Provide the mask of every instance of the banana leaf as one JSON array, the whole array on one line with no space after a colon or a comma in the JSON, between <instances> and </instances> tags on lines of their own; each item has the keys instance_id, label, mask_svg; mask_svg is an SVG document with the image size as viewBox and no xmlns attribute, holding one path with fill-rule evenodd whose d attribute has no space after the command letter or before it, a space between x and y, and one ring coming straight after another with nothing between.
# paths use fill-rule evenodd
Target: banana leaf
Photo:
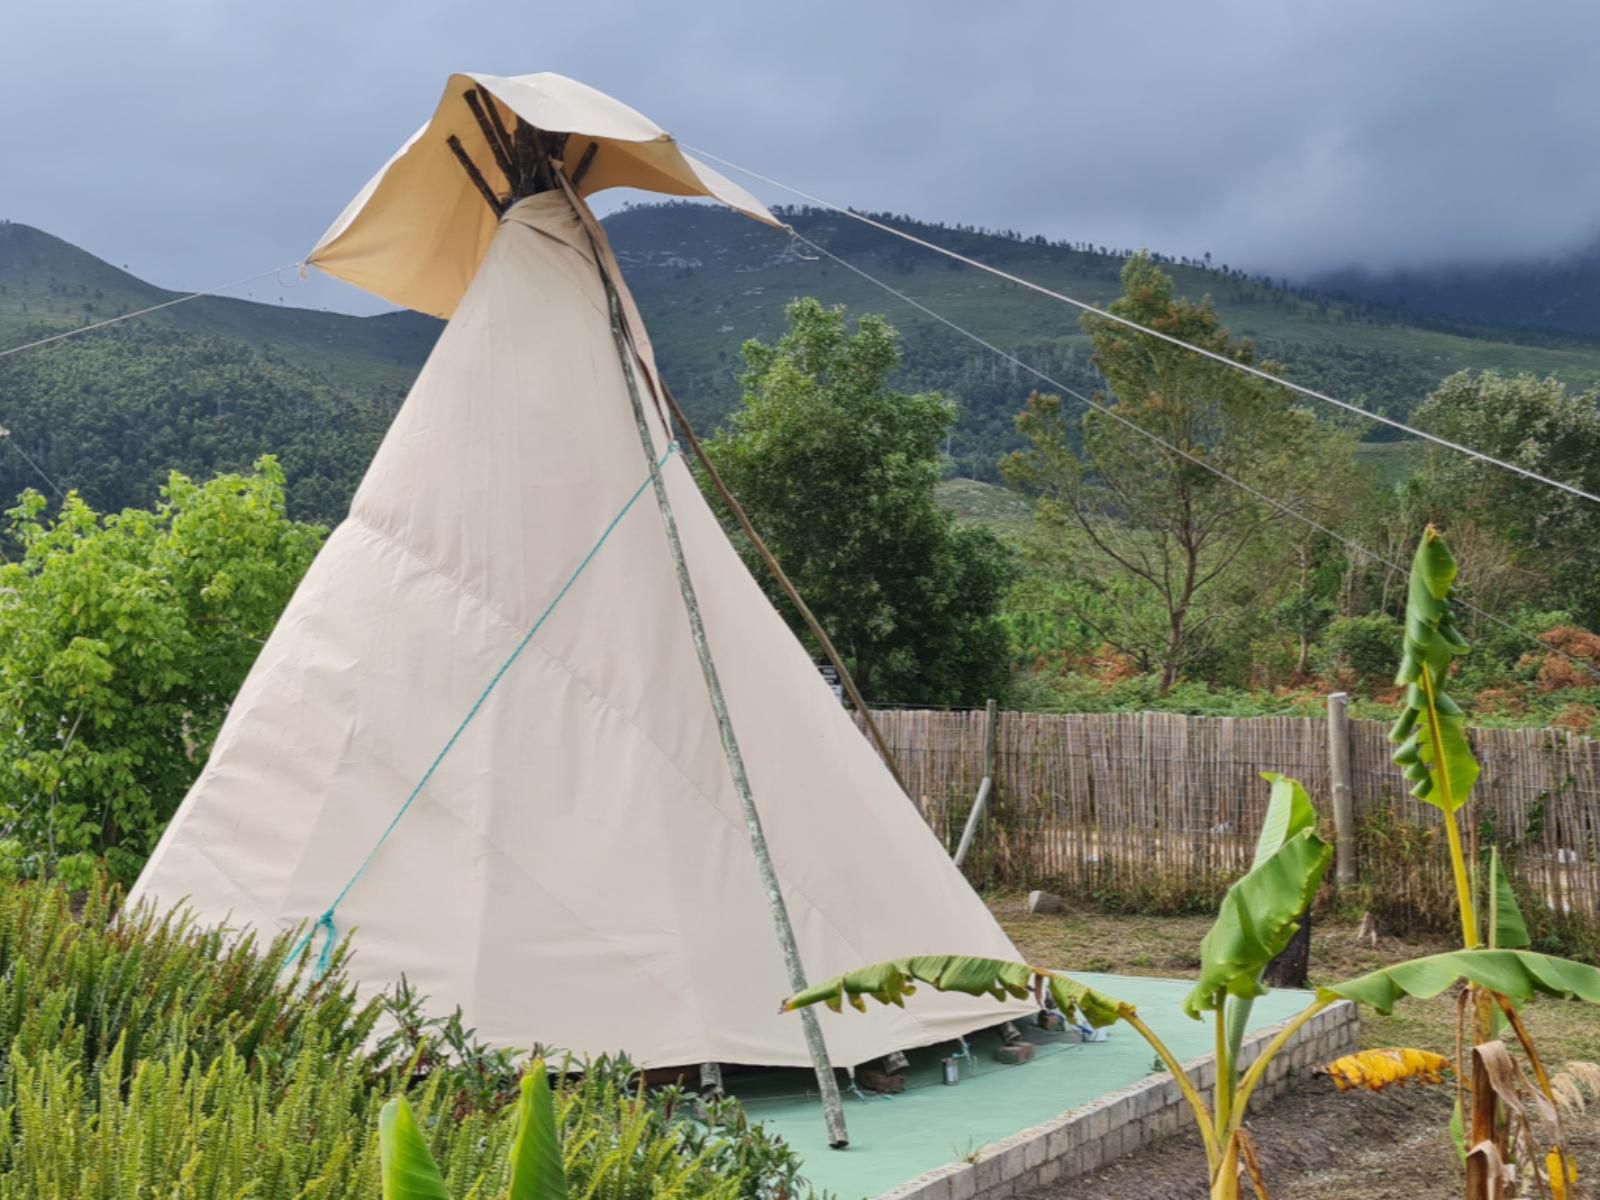
<instances>
[{"instance_id":1,"label":"banana leaf","mask_svg":"<svg viewBox=\"0 0 1600 1200\"><path fill-rule=\"evenodd\" d=\"M1490 869L1490 913L1491 947L1507 949L1525 948L1531 944L1531 938L1508 877L1504 871L1498 846L1491 848Z\"/></svg>"},{"instance_id":2,"label":"banana leaf","mask_svg":"<svg viewBox=\"0 0 1600 1200\"><path fill-rule=\"evenodd\" d=\"M1600 1004L1600 969L1578 962L1519 949L1475 949L1454 951L1412 960L1319 990L1319 998L1347 999L1364 1004L1385 1015L1404 997L1427 999L1437 996L1462 979L1503 995L1520 1004L1542 995Z\"/></svg>"},{"instance_id":3,"label":"banana leaf","mask_svg":"<svg viewBox=\"0 0 1600 1200\"><path fill-rule=\"evenodd\" d=\"M534 1060L521 1081L517 1118L517 1132L510 1153L511 1176L508 1200L567 1200L566 1177L553 1100L544 1060Z\"/></svg>"},{"instance_id":4,"label":"banana leaf","mask_svg":"<svg viewBox=\"0 0 1600 1200\"><path fill-rule=\"evenodd\" d=\"M1469 649L1455 625L1450 596L1458 568L1437 528L1427 527L1414 557L1410 578L1401 665L1395 683L1406 688L1405 708L1390 732L1390 740L1399 745L1392 761L1403 767L1414 797L1451 813L1462 807L1480 772L1465 733L1465 714L1442 690L1452 660ZM1438 772L1447 776L1448 789L1439 787ZM1433 689L1432 718L1425 684Z\"/></svg>"},{"instance_id":5,"label":"banana leaf","mask_svg":"<svg viewBox=\"0 0 1600 1200\"><path fill-rule=\"evenodd\" d=\"M450 1200L446 1187L424 1138L405 1099L397 1096L387 1101L381 1112L379 1124L382 1200Z\"/></svg>"},{"instance_id":6,"label":"banana leaf","mask_svg":"<svg viewBox=\"0 0 1600 1200\"><path fill-rule=\"evenodd\" d=\"M1280 850L1289 838L1316 826L1316 812L1302 785L1296 780L1274 772L1263 772L1261 776L1271 784L1268 807L1264 817L1251 868L1261 865ZM1227 1022L1227 1060L1236 1064L1253 1006L1253 996L1238 996L1229 1008ZM1257 975L1258 985L1265 968L1265 964Z\"/></svg>"},{"instance_id":7,"label":"banana leaf","mask_svg":"<svg viewBox=\"0 0 1600 1200\"><path fill-rule=\"evenodd\" d=\"M903 1007L905 997L915 993L918 980L939 991L991 996L998 1000L1028 998L1037 981L1048 988L1055 1005L1067 1019L1079 1016L1094 1028L1105 1027L1133 1010L1132 1006L1099 992L1064 975L1018 962L970 956L928 955L892 960L864 967L810 987L783 1002L780 1011L789 1012L821 1002L837 1013L846 999L858 1012L867 1010L863 997Z\"/></svg>"},{"instance_id":8,"label":"banana leaf","mask_svg":"<svg viewBox=\"0 0 1600 1200\"><path fill-rule=\"evenodd\" d=\"M1230 888L1219 909L1218 917L1200 945L1201 970L1198 982L1184 1002L1184 1009L1194 1019L1219 1006L1219 997L1229 995L1246 999L1266 994L1260 978L1268 963L1282 951L1299 928L1298 919L1314 897L1331 858L1332 848L1315 834L1315 813L1301 785L1286 777L1268 774L1274 788L1251 870Z\"/></svg>"},{"instance_id":9,"label":"banana leaf","mask_svg":"<svg viewBox=\"0 0 1600 1200\"><path fill-rule=\"evenodd\" d=\"M1290 838L1308 829L1314 830L1316 825L1316 812L1304 788L1297 780L1274 772L1262 772L1262 777L1271 784L1269 802L1259 835L1252 866L1258 866L1280 850Z\"/></svg>"}]
</instances>

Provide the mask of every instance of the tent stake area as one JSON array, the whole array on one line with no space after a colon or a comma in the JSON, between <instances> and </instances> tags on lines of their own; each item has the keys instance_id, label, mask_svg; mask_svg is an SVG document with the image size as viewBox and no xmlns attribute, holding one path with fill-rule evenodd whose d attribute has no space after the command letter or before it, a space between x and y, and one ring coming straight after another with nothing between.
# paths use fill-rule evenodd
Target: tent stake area
<instances>
[{"instance_id":1,"label":"tent stake area","mask_svg":"<svg viewBox=\"0 0 1600 1200\"><path fill-rule=\"evenodd\" d=\"M819 1118L815 1079L804 1069L772 1070L726 1075L727 1089L744 1103L750 1118L783 1137L805 1159L803 1173L815 1189L848 1200L879 1196L928 1171L969 1156L986 1145L1042 1123L1151 1075L1153 1052L1129 1027L1113 1026L1108 1041L1078 1044L1068 1034L1044 1032L1029 1021L1017 1024L1036 1051L1031 1062L1009 1067L996 1061L998 1030L988 1030L968 1037L973 1059L960 1061L961 1083L952 1086L942 1083L942 1061L960 1048L950 1043L910 1051L905 1093L889 1097L845 1098L852 1143L842 1154L828 1150ZM1193 982L1074 973L1074 977L1137 1005L1141 1015L1184 1061L1211 1052L1211 1026L1185 1018L1179 1004ZM1251 1030L1279 1023L1305 1007L1309 996L1300 991L1277 990L1258 1001L1252 1013ZM858 1015L822 1013L824 1027Z\"/></svg>"}]
</instances>

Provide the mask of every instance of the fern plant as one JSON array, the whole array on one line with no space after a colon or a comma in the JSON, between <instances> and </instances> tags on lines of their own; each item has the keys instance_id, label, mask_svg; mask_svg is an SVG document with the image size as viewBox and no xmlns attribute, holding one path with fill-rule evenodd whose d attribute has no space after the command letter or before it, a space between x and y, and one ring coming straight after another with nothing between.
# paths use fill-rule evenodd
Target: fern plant
<instances>
[{"instance_id":1,"label":"fern plant","mask_svg":"<svg viewBox=\"0 0 1600 1200\"><path fill-rule=\"evenodd\" d=\"M685 1156L673 1137L663 1137L643 1088L629 1101L618 1092L614 1074L602 1071L600 1086L567 1091L564 1105L557 1107L544 1060L534 1060L521 1080L514 1130L498 1181L480 1183L472 1194L516 1200L565 1200L570 1194L614 1200L676 1200L691 1197L709 1200L735 1200L740 1194L739 1176L722 1173L705 1153ZM382 1200L450 1200L452 1192L405 1097L397 1096L385 1103L380 1122Z\"/></svg>"}]
</instances>

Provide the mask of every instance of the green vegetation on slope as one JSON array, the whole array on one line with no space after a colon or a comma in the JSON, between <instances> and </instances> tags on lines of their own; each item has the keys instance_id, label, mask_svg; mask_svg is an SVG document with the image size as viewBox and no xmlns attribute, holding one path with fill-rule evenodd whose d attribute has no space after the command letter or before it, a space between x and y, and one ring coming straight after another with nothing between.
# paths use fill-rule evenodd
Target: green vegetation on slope
<instances>
[{"instance_id":1,"label":"green vegetation on slope","mask_svg":"<svg viewBox=\"0 0 1600 1200\"><path fill-rule=\"evenodd\" d=\"M962 523L985 525L1004 535L1021 535L1031 527L1034 517L1033 507L1026 498L1004 487L976 480L956 477L942 480L935 490L936 501Z\"/></svg>"},{"instance_id":2,"label":"green vegetation on slope","mask_svg":"<svg viewBox=\"0 0 1600 1200\"><path fill-rule=\"evenodd\" d=\"M402 383L336 381L273 348L258 349L238 340L135 322L0 360L0 418L26 453L60 488L77 489L98 508L109 511L150 504L170 468L197 475L244 468L263 454L274 453L286 468L290 512L329 524L343 517L355 487L405 394ZM0 496L13 497L26 487L50 489L31 463L0 445Z\"/></svg>"},{"instance_id":3,"label":"green vegetation on slope","mask_svg":"<svg viewBox=\"0 0 1600 1200\"><path fill-rule=\"evenodd\" d=\"M1560 259L1526 260L1474 266L1458 265L1413 268L1385 273L1350 270L1323 275L1311 282L1320 290L1402 306L1417 319L1487 323L1593 337L1600 334L1600 242Z\"/></svg>"},{"instance_id":4,"label":"green vegetation on slope","mask_svg":"<svg viewBox=\"0 0 1600 1200\"><path fill-rule=\"evenodd\" d=\"M262 454L275 454L285 466L291 512L328 523L342 517L371 456L437 336L440 323L408 312L365 318L206 296L88 335L0 359L0 423L25 453L62 489L79 488L95 506L108 510L151 503L169 468L200 475L245 468ZM179 294L154 287L56 238L24 225L0 223L0 349L169 301ZM0 446L0 497L50 485L20 455Z\"/></svg>"},{"instance_id":5,"label":"green vegetation on slope","mask_svg":"<svg viewBox=\"0 0 1600 1200\"><path fill-rule=\"evenodd\" d=\"M938 389L957 401L962 413L951 449L961 474L992 480L998 456L1018 445L1011 420L1038 381L783 234L715 207L679 203L629 208L608 218L606 226L650 327L664 372L698 424L714 421L736 400L740 344L749 337L770 341L782 332L784 307L794 297L809 294L857 313L882 310L901 331L905 348L902 387ZM1287 377L1389 415L1405 416L1448 374L1466 369L1553 375L1576 387L1600 381L1600 344L1520 336L1490 329L1448 332L1407 324L1394 310L1290 289L1198 261L1156 255L1180 295L1195 299L1208 295L1233 335L1255 340L1259 353L1282 364ZM803 209L782 212L798 232L1086 395L1101 385L1090 363L1090 342L1070 308L835 214ZM1118 295L1125 251L978 232L889 217L887 221L928 240L1103 307Z\"/></svg>"}]
</instances>

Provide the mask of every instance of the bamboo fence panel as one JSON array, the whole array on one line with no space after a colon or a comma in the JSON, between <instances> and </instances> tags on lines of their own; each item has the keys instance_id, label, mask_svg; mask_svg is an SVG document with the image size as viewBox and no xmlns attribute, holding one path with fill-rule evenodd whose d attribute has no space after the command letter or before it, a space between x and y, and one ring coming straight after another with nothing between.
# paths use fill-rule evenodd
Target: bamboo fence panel
<instances>
[{"instance_id":1,"label":"bamboo fence panel","mask_svg":"<svg viewBox=\"0 0 1600 1200\"><path fill-rule=\"evenodd\" d=\"M979 883L1173 895L1214 893L1248 866L1268 794L1261 772L1275 771L1301 780L1332 828L1326 720L1300 717L1225 718L1153 713L1085 714L1002 713L996 735L996 794L966 868ZM1473 729L1470 736L1483 768L1467 835L1495 840L1516 876L1559 913L1600 918L1600 742L1557 729ZM1381 884L1388 900L1423 905L1453 904L1451 877L1436 809L1409 799L1382 721L1351 720L1351 787L1363 879ZM983 775L986 715L983 711L881 710L874 714L919 810L947 848L954 848Z\"/></svg>"}]
</instances>

